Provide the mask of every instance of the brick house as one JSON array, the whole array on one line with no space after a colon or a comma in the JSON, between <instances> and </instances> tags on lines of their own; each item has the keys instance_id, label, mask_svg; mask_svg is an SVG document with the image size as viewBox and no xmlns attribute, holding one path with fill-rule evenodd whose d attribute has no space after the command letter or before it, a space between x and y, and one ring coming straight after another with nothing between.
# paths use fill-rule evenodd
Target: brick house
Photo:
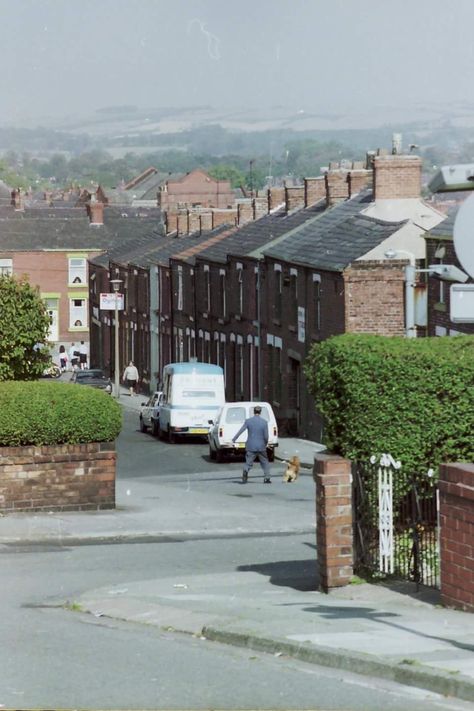
<instances>
[{"instance_id":1,"label":"brick house","mask_svg":"<svg viewBox=\"0 0 474 711\"><path fill-rule=\"evenodd\" d=\"M23 208L17 209L13 206L3 207L0 214L0 272L27 276L31 284L38 287L50 315L51 325L49 337L54 358L60 343L68 348L71 343L83 340L89 345L89 260L110 248L115 244L127 240L131 234L143 231L149 233L156 222L112 217L104 219L103 204L94 201L87 208Z\"/></svg>"},{"instance_id":2,"label":"brick house","mask_svg":"<svg viewBox=\"0 0 474 711\"><path fill-rule=\"evenodd\" d=\"M195 169L185 175L175 179L171 178L165 180L159 185L158 200L158 206L164 211L173 211L183 206L212 208L229 208L233 206L235 199L235 194L231 187L230 181L214 179L201 169Z\"/></svg>"},{"instance_id":3,"label":"brick house","mask_svg":"<svg viewBox=\"0 0 474 711\"><path fill-rule=\"evenodd\" d=\"M202 360L219 363L225 368L227 400L260 397L273 402L282 430L319 439L321 432L301 369L312 343L345 331L393 334L404 334L404 260L389 261L384 254L389 248L408 252L421 261L424 257L424 233L445 217L421 200L421 162L416 156L372 155L366 166L333 164L323 178L307 179L303 186L292 186L268 196L268 214L257 219L252 201L247 202L238 227L221 226L209 234L201 229L188 236L163 238L155 252L131 257L130 263L120 265L123 270L146 264L156 277L154 286L150 275L150 303L155 325L150 324L150 343L157 343L158 358L150 355L150 368L156 383L163 363L195 356ZM140 332L133 312L129 327Z\"/></svg>"}]
</instances>

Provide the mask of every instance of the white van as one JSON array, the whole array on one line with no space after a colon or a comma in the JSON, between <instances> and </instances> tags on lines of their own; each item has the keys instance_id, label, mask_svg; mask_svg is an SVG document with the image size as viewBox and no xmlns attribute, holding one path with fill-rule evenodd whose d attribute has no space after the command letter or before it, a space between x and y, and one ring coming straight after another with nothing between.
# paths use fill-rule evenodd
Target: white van
<instances>
[{"instance_id":1,"label":"white van","mask_svg":"<svg viewBox=\"0 0 474 711\"><path fill-rule=\"evenodd\" d=\"M223 369L219 366L206 363L194 362L170 363L163 368L163 399L160 407L159 424L159 435L163 438L167 437L170 442L175 442L177 437L201 435L206 436L208 432L209 420L214 419L225 401L224 378Z\"/></svg>"},{"instance_id":2,"label":"white van","mask_svg":"<svg viewBox=\"0 0 474 711\"><path fill-rule=\"evenodd\" d=\"M274 461L275 449L278 445L278 431L276 419L271 405L267 402L251 401L243 401L241 402L229 402L224 405L216 418L210 426L208 434L209 448L209 455L211 459L217 459L220 463L228 455L243 454L245 449L245 443L247 439L247 432L242 433L234 444L232 440L246 419L254 415L254 407L258 405L262 408L260 416L267 421L269 433L268 448L268 455L269 461Z\"/></svg>"}]
</instances>

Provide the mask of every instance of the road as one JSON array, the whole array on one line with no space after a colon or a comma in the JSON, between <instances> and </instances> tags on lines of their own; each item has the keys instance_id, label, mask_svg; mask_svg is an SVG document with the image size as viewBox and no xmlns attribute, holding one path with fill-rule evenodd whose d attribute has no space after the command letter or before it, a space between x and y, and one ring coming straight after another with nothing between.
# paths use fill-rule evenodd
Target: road
<instances>
[{"instance_id":1,"label":"road","mask_svg":"<svg viewBox=\"0 0 474 711\"><path fill-rule=\"evenodd\" d=\"M298 531L298 521L304 529L315 504L311 476L303 476L296 487L285 486L277 478L271 486L264 486L259 473L245 487L240 484L241 463L218 465L208 461L206 446L200 443L172 446L137 431L137 417L126 412L125 427L119 443L120 485L131 491L129 507L134 508L133 489L142 482L165 506L171 491L200 501L204 491L208 498L206 511L212 511L212 500L218 491L221 503L223 492L240 510L242 526L233 536L184 537L139 543L105 544L99 541L84 545L4 545L0 547L2 620L0 626L0 708L197 709L348 709L370 711L426 711L434 709L468 709L470 704L442 698L429 692L312 665L287 658L257 653L143 624L133 624L84 613L76 602L86 591L106 586L124 586L158 577L182 579L188 575L228 574L249 568L270 577L275 587L288 585L310 590L314 587L315 556L313 532ZM250 509L253 517L266 517L271 506L285 523L295 523L294 535L279 535L277 527L263 536L245 534L245 521ZM275 464L275 473L284 466Z\"/></svg>"}]
</instances>

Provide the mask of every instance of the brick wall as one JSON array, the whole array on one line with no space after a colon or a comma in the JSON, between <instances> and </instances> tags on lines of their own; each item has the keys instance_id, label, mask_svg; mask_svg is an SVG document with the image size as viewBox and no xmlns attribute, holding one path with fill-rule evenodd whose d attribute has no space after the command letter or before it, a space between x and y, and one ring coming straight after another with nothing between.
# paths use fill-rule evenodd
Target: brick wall
<instances>
[{"instance_id":1,"label":"brick wall","mask_svg":"<svg viewBox=\"0 0 474 711\"><path fill-rule=\"evenodd\" d=\"M388 155L374 157L374 176L373 187L375 199L388 199L419 198L421 193L421 172L422 162L420 157L409 155Z\"/></svg>"},{"instance_id":2,"label":"brick wall","mask_svg":"<svg viewBox=\"0 0 474 711\"><path fill-rule=\"evenodd\" d=\"M321 588L326 592L333 588L349 584L353 572L352 492L351 477L351 465L350 461L334 455L316 454L314 461L313 476L316 486L316 537L318 556L320 583Z\"/></svg>"},{"instance_id":3,"label":"brick wall","mask_svg":"<svg viewBox=\"0 0 474 711\"><path fill-rule=\"evenodd\" d=\"M293 186L291 187L285 187L285 198L286 212L299 208L304 207L305 203L305 190L304 186Z\"/></svg>"},{"instance_id":4,"label":"brick wall","mask_svg":"<svg viewBox=\"0 0 474 711\"><path fill-rule=\"evenodd\" d=\"M285 188L273 187L268 190L267 196L268 198L268 212L270 212L285 202Z\"/></svg>"},{"instance_id":5,"label":"brick wall","mask_svg":"<svg viewBox=\"0 0 474 711\"><path fill-rule=\"evenodd\" d=\"M441 464L439 485L440 499L440 518L441 594L443 604L474 612L474 464Z\"/></svg>"},{"instance_id":6,"label":"brick wall","mask_svg":"<svg viewBox=\"0 0 474 711\"><path fill-rule=\"evenodd\" d=\"M345 332L360 333L371 333L389 336L399 336L405 334L404 295L405 282L403 267L392 265L388 262L359 261L354 263L344 271L345 291L346 295L345 304Z\"/></svg>"},{"instance_id":7,"label":"brick wall","mask_svg":"<svg viewBox=\"0 0 474 711\"><path fill-rule=\"evenodd\" d=\"M328 207L349 198L349 192L348 171L345 169L331 169L325 174L326 192L326 198Z\"/></svg>"},{"instance_id":8,"label":"brick wall","mask_svg":"<svg viewBox=\"0 0 474 711\"><path fill-rule=\"evenodd\" d=\"M304 204L307 207L314 204L320 200L326 198L326 187L325 178L323 176L315 178L304 178L304 187L305 191Z\"/></svg>"},{"instance_id":9,"label":"brick wall","mask_svg":"<svg viewBox=\"0 0 474 711\"><path fill-rule=\"evenodd\" d=\"M114 443L91 443L74 445L7 447L0 448L0 511L7 512L17 511L92 510L115 508L115 484L116 456Z\"/></svg>"}]
</instances>

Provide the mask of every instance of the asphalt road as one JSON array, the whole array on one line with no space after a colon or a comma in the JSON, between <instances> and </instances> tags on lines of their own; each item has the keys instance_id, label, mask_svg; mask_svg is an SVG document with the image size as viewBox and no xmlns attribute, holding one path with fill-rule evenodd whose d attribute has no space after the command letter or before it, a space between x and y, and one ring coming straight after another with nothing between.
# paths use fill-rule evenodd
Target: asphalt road
<instances>
[{"instance_id":1,"label":"asphalt road","mask_svg":"<svg viewBox=\"0 0 474 711\"><path fill-rule=\"evenodd\" d=\"M284 657L261 654L154 627L113 620L84 613L75 602L86 591L105 586L124 586L153 578L212 573L228 573L248 567L272 578L273 585L311 586L315 557L313 536L309 533L280 536L276 530L274 535L218 537L107 545L100 543L73 547L40 545L5 545L0 548L0 565L2 570L0 640L0 708L156 709L348 709L370 711L424 711L440 709L468 709L470 704L444 699L426 691L310 665ZM207 460L207 446L200 444L167 445L137 431L137 418L127 412L119 449L121 483L132 488L139 479L156 482L153 490L166 506L167 487L181 488L187 495L208 490L211 507L213 490L240 497L243 519L249 505L264 515L272 503L290 519L297 518L314 503L311 477L302 477L299 488L288 487L275 480L271 487L262 485L260 474L244 488L239 482L241 464L218 465Z\"/></svg>"}]
</instances>

